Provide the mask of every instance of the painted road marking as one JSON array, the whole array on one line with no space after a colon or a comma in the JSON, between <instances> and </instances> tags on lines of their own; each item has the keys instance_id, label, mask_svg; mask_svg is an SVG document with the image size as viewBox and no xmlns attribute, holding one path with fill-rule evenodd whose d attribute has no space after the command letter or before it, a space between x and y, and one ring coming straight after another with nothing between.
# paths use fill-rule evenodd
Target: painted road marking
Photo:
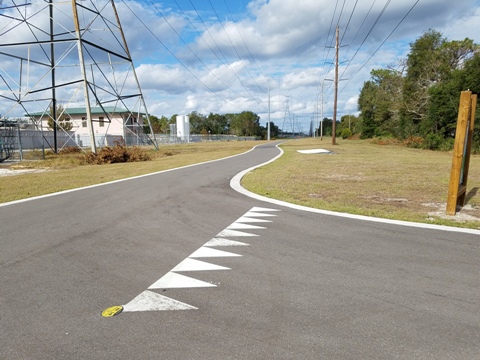
<instances>
[{"instance_id":1,"label":"painted road marking","mask_svg":"<svg viewBox=\"0 0 480 360\"><path fill-rule=\"evenodd\" d=\"M260 235L248 233L234 230L230 230L226 229L217 234L217 237L249 237L258 236Z\"/></svg>"},{"instance_id":2,"label":"painted road marking","mask_svg":"<svg viewBox=\"0 0 480 360\"><path fill-rule=\"evenodd\" d=\"M196 279L183 275L172 272L169 272L162 277L149 287L148 289L161 289L184 288L188 288L211 287L216 287L217 285L207 282Z\"/></svg>"},{"instance_id":3,"label":"painted road marking","mask_svg":"<svg viewBox=\"0 0 480 360\"><path fill-rule=\"evenodd\" d=\"M187 258L184 260L171 270L172 272L178 271L182 272L183 271L197 271L220 270L230 270L230 268L198 260L190 258Z\"/></svg>"},{"instance_id":4,"label":"painted road marking","mask_svg":"<svg viewBox=\"0 0 480 360\"><path fill-rule=\"evenodd\" d=\"M253 208L249 210L255 212L271 212L269 211L274 212L281 211L281 210L269 208L257 207L253 207Z\"/></svg>"},{"instance_id":5,"label":"painted road marking","mask_svg":"<svg viewBox=\"0 0 480 360\"><path fill-rule=\"evenodd\" d=\"M262 219L246 217L247 216L243 216L236 220L236 223L258 223L273 222L270 220Z\"/></svg>"},{"instance_id":6,"label":"painted road marking","mask_svg":"<svg viewBox=\"0 0 480 360\"><path fill-rule=\"evenodd\" d=\"M250 211L243 215L249 217L274 217L278 215L276 215L267 213L263 213Z\"/></svg>"},{"instance_id":7,"label":"painted road marking","mask_svg":"<svg viewBox=\"0 0 480 360\"><path fill-rule=\"evenodd\" d=\"M220 250L214 249L210 247L207 247L203 246L197 250L188 257L193 258L214 257L241 257L242 255L232 253Z\"/></svg>"},{"instance_id":8,"label":"painted road marking","mask_svg":"<svg viewBox=\"0 0 480 360\"><path fill-rule=\"evenodd\" d=\"M203 245L205 246L213 246L211 247L218 246L248 246L249 244L242 242L230 240L222 238L214 238Z\"/></svg>"},{"instance_id":9,"label":"painted road marking","mask_svg":"<svg viewBox=\"0 0 480 360\"><path fill-rule=\"evenodd\" d=\"M266 212L275 212L280 210L258 207L254 207L236 221L226 228L181 262L170 271L154 283L147 289L127 304L123 306L123 312L146 311L179 310L184 310L197 309L196 307L167 297L150 290L151 289L194 288L204 288L217 287L217 285L179 274L177 272L221 270L230 270L230 268L194 259L196 258L213 257L242 257L242 255L215 249L212 247L233 246L248 246L249 244L243 242L226 239L226 237L257 237L260 235L239 231L237 229L266 229L265 227L245 224L248 223L260 223L273 222L269 220L259 219L257 217L273 217L277 215L265 213Z\"/></svg>"},{"instance_id":10,"label":"painted road marking","mask_svg":"<svg viewBox=\"0 0 480 360\"><path fill-rule=\"evenodd\" d=\"M239 230L256 229L267 229L264 227L243 223L235 222L227 227L226 229L231 230Z\"/></svg>"},{"instance_id":11,"label":"painted road marking","mask_svg":"<svg viewBox=\"0 0 480 360\"><path fill-rule=\"evenodd\" d=\"M124 306L124 312L147 311L177 310L187 310L198 309L195 307L190 305L167 297L156 293L151 291L146 290Z\"/></svg>"}]
</instances>

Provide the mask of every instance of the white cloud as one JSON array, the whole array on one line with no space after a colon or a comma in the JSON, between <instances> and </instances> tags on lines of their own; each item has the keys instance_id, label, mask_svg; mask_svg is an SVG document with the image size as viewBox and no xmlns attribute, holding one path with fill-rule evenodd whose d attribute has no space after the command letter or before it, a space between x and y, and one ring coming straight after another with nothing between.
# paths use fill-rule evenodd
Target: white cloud
<instances>
[{"instance_id":1,"label":"white cloud","mask_svg":"<svg viewBox=\"0 0 480 360\"><path fill-rule=\"evenodd\" d=\"M409 44L430 28L438 30L450 39L461 39L468 37L480 42L477 30L480 19L479 0L422 0L414 7L416 0L394 1L354 1L338 2L326 0L252 0L242 10L240 2L231 3L233 14L220 2L212 2L215 12L210 6L210 2L194 1L195 9L187 2L168 0L152 3L129 0L116 5L150 113L158 116L195 111L206 114L251 110L261 115L263 123L267 118L267 89L269 83L271 96L271 119L278 125L284 122L287 95L290 112L298 117L306 131L310 119L317 110L322 79L334 79L333 64L335 50L328 47L334 45L334 26L339 22L341 43L339 72L344 80L340 82L338 104L339 116L349 113L356 113L356 102L363 82L369 79L371 69L384 67L409 53ZM332 83L325 80L324 97L325 116L332 117L333 103ZM27 38L27 32L23 29L0 36L0 43ZM18 68L1 58L0 70L10 73ZM66 29L71 27L68 23L69 10L65 7L65 15L59 21ZM37 22L43 28L48 27L48 16ZM133 89L135 84L130 80L126 84ZM33 4L45 4L38 0L33 0ZM75 50L69 57L76 57ZM409 10L411 14L402 20ZM390 38L378 49L390 34ZM6 90L0 85L2 93Z\"/></svg>"}]
</instances>

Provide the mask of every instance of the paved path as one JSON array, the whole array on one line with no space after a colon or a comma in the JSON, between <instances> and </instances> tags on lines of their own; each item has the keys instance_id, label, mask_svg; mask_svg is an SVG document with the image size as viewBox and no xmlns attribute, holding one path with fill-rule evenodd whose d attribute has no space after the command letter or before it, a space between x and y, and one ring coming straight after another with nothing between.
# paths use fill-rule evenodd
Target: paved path
<instances>
[{"instance_id":1,"label":"paved path","mask_svg":"<svg viewBox=\"0 0 480 360\"><path fill-rule=\"evenodd\" d=\"M232 190L229 184L236 173L273 158L279 153L272 143L237 157L0 207L1 230L0 247L0 359L408 359L474 359L480 356L480 239L478 234L419 228L313 213L247 197ZM112 317L103 317L101 313L114 305L123 305L125 311Z\"/></svg>"}]
</instances>

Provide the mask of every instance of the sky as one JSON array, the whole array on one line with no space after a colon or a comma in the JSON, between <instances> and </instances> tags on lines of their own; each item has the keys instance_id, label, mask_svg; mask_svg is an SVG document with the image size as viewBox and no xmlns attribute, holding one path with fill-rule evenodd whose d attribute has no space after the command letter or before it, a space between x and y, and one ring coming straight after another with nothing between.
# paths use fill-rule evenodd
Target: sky
<instances>
[{"instance_id":1,"label":"sky","mask_svg":"<svg viewBox=\"0 0 480 360\"><path fill-rule=\"evenodd\" d=\"M283 130L308 132L312 121L317 122L321 115L332 118L334 95L333 87L335 54L335 27L339 27L339 77L337 119L346 114L358 115L357 100L364 82L369 80L371 69L397 67L401 59L405 59L413 42L429 29L437 30L450 40L459 40L469 37L479 44L480 0L251 0L192 0L144 1L122 0L115 3L149 113L158 117L195 112L206 115L210 113L237 113L251 110L259 115L263 127L269 118Z\"/></svg>"}]
</instances>

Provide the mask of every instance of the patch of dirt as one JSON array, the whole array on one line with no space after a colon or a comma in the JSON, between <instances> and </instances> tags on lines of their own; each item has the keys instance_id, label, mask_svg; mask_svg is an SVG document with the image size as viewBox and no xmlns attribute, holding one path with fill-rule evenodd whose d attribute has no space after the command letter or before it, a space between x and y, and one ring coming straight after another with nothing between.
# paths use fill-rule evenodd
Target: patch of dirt
<instances>
[{"instance_id":1,"label":"patch of dirt","mask_svg":"<svg viewBox=\"0 0 480 360\"><path fill-rule=\"evenodd\" d=\"M35 173L48 171L45 169L18 169L4 168L0 168L0 176L12 176L19 175L27 173Z\"/></svg>"},{"instance_id":2,"label":"patch of dirt","mask_svg":"<svg viewBox=\"0 0 480 360\"><path fill-rule=\"evenodd\" d=\"M365 198L367 198L373 201L373 202L380 203L390 202L397 203L407 203L408 201L408 199L402 198L385 198L378 196L369 196Z\"/></svg>"},{"instance_id":3,"label":"patch of dirt","mask_svg":"<svg viewBox=\"0 0 480 360\"><path fill-rule=\"evenodd\" d=\"M480 221L480 209L472 207L472 206L467 204L464 207L458 208L456 214L453 216L446 214L446 203L424 203L423 206L428 207L434 210L427 213L432 218L439 218L446 219L459 222L474 221Z\"/></svg>"}]
</instances>

